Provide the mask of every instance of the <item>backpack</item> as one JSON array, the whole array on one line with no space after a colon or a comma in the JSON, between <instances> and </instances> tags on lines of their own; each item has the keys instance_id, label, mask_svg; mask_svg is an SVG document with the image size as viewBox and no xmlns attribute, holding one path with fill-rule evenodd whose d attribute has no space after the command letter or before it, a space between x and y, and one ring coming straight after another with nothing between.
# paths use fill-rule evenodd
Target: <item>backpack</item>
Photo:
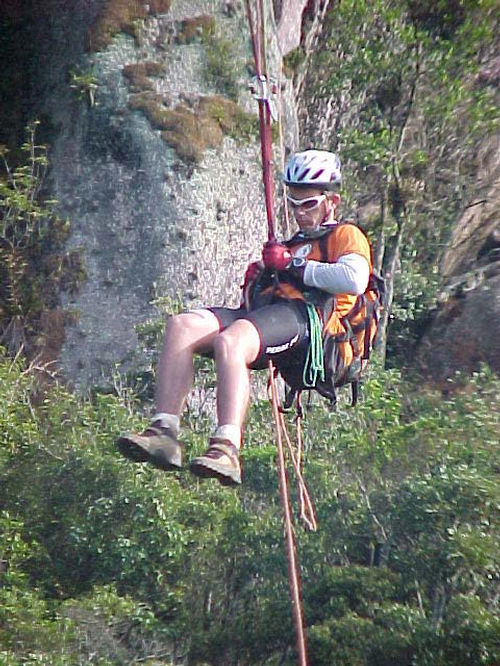
<instances>
[{"instance_id":1,"label":"backpack","mask_svg":"<svg viewBox=\"0 0 500 666\"><path fill-rule=\"evenodd\" d=\"M324 323L322 340L323 372L316 380L312 387L304 382L305 369L301 364L281 368L278 364L278 370L287 385L284 408L290 408L297 392L314 389L334 405L337 401L337 388L350 384L352 393L351 405L355 406L358 399L361 375L369 359L378 330L380 313L385 304L386 291L384 278L372 271L367 288L363 294L359 295L350 311L340 321L345 329L344 333L331 333L328 328L328 322L334 309L334 296L330 297L320 305L316 305L320 320ZM324 243L326 258L326 237Z\"/></svg>"}]
</instances>

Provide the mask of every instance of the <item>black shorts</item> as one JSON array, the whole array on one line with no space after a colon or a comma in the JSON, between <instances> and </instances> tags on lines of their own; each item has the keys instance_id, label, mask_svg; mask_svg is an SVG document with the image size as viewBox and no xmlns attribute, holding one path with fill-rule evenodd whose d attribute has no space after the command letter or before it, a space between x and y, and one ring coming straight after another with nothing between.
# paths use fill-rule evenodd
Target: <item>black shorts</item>
<instances>
[{"instance_id":1,"label":"black shorts","mask_svg":"<svg viewBox=\"0 0 500 666\"><path fill-rule=\"evenodd\" d=\"M260 340L260 349L257 357L250 367L254 369L264 369L271 358L278 368L304 364L309 346L309 329L307 309L305 304L300 301L280 301L273 304L264 306L249 312L243 308L233 309L220 307L208 308L218 319L222 331L238 319L247 319L254 325L258 332Z\"/></svg>"}]
</instances>

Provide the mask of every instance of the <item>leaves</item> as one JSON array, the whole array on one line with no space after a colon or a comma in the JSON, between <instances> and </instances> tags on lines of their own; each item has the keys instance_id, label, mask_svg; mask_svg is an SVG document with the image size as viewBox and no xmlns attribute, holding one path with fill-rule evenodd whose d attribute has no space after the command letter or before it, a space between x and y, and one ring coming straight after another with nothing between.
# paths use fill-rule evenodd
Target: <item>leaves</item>
<instances>
[{"instance_id":1,"label":"leaves","mask_svg":"<svg viewBox=\"0 0 500 666\"><path fill-rule=\"evenodd\" d=\"M417 3L402 1L361 2L349 0L329 10L317 52L313 53L302 99L305 108L302 133L309 144L327 146L339 151L344 165L344 217L355 217L368 228L378 249L377 264L386 275L389 296L388 311L395 304L390 322L384 314L380 328L390 330L387 352L391 366L406 364L426 322L427 313L434 304L438 288L438 266L452 226L463 207L475 196L478 144L498 130L500 120L497 95L494 86L481 84L480 72L499 43L494 30L494 10L490 3L468 2ZM379 344L384 352L384 338Z\"/></svg>"},{"instance_id":2,"label":"leaves","mask_svg":"<svg viewBox=\"0 0 500 666\"><path fill-rule=\"evenodd\" d=\"M16 168L11 169L5 149L0 151L3 164L4 175L0 179L0 344L5 344L13 355L21 351L30 359L43 352L47 337L52 337L51 343L61 337L61 330L57 336L54 330L44 331L44 316L46 323L57 308L60 293L63 289L70 291L75 290L84 276L81 258L75 250L67 252L62 247L69 231L69 223L58 218L54 211L57 201L41 197L41 191L48 166L47 148L36 143L37 121L26 127L27 139L20 149L24 159ZM60 322L64 319L57 313L53 319Z\"/></svg>"},{"instance_id":3,"label":"leaves","mask_svg":"<svg viewBox=\"0 0 500 666\"><path fill-rule=\"evenodd\" d=\"M97 394L90 400L77 397L55 384L37 407L30 400L37 379L23 363L3 357L0 366L0 459L2 530L0 560L9 562L8 578L3 574L0 593L13 622L7 621L8 636L0 631L0 644L8 660L26 660L33 652L42 663L89 663L91 645L103 663L122 663L147 656L175 660L188 654L192 663L219 663L221 658L243 665L293 657L294 639L269 405L259 401L252 407L247 426L247 446L242 453L246 484L236 492L209 481L203 483L183 473L165 474L146 465L134 465L115 454L114 441L120 431L141 428L127 398ZM498 575L498 496L494 453L498 428L498 379L486 373L478 374L464 390L446 400L434 393L410 391L397 372L372 371L358 408L352 411L340 401L336 415L315 402L304 423L304 471L318 516L319 532L307 533L297 524L296 533L311 664L329 665L333 651L343 664L411 664L412 660L442 666L462 658L460 650L489 666L495 664L495 580ZM185 429L187 459L204 447L204 433ZM55 658L53 638L58 634L65 636ZM193 420L193 428L204 428L202 421Z\"/></svg>"}]
</instances>

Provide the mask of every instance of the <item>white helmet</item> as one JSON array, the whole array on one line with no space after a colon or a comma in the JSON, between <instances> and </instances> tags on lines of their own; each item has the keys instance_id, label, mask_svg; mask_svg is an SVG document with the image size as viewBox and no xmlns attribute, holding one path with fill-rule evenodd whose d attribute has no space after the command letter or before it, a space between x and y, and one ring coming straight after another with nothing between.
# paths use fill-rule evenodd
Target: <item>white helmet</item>
<instances>
[{"instance_id":1,"label":"white helmet","mask_svg":"<svg viewBox=\"0 0 500 666\"><path fill-rule=\"evenodd\" d=\"M297 153L291 157L287 164L283 179L285 184L290 186L308 188L315 188L321 190L334 190L341 185L342 180L341 175L341 164L337 155L328 151L314 150L308 150Z\"/></svg>"}]
</instances>

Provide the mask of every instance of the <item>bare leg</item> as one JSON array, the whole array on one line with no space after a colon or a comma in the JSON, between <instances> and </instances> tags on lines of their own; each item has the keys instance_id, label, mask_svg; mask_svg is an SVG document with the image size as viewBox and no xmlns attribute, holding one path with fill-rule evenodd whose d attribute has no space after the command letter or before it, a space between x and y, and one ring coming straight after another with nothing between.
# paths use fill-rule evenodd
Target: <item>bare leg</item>
<instances>
[{"instance_id":1,"label":"bare leg","mask_svg":"<svg viewBox=\"0 0 500 666\"><path fill-rule=\"evenodd\" d=\"M192 460L190 464L191 472L201 478L216 478L224 485L232 486L241 484L241 465L238 453L241 443L241 432L249 400L249 372L248 367L257 356L260 346L260 340L257 330L253 324L246 320L237 320L213 339L213 347L217 371L217 407L218 427L214 437L210 439L208 450L201 456Z\"/></svg>"},{"instance_id":2,"label":"bare leg","mask_svg":"<svg viewBox=\"0 0 500 666\"><path fill-rule=\"evenodd\" d=\"M158 368L158 375L156 389L156 405L157 415L161 412L161 420L156 419L142 434L129 433L119 437L117 443L119 451L127 458L138 463L148 462L166 471L182 468L183 452L182 444L177 439L179 424L178 418L191 385L193 373L193 356L195 352L212 349L214 339L219 332L219 323L214 314L206 310L199 310L174 316L168 321Z\"/></svg>"},{"instance_id":3,"label":"bare leg","mask_svg":"<svg viewBox=\"0 0 500 666\"><path fill-rule=\"evenodd\" d=\"M187 395L191 387L193 376L193 356L195 352L207 351L212 348L213 341L219 332L219 323L215 316L207 310L201 310L175 315L169 319L165 333L163 346L157 370L157 379L155 395L156 411L180 415Z\"/></svg>"},{"instance_id":4,"label":"bare leg","mask_svg":"<svg viewBox=\"0 0 500 666\"><path fill-rule=\"evenodd\" d=\"M254 361L258 354L260 347L260 340L257 330L252 323L246 320L238 320L214 338L213 345L217 370L217 416L219 425L232 424L242 427L245 417L248 404L250 383L248 365Z\"/></svg>"}]
</instances>

